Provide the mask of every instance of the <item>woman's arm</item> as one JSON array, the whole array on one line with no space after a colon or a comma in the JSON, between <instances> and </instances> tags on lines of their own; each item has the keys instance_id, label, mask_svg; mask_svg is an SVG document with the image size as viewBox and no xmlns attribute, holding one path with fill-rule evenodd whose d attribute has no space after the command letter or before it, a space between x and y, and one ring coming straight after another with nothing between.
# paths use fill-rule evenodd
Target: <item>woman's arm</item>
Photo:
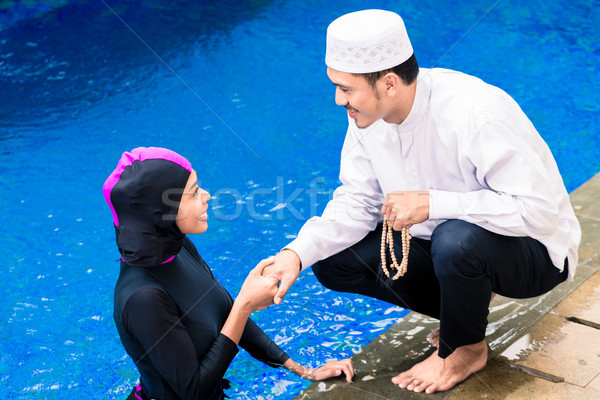
<instances>
[{"instance_id":1,"label":"woman's arm","mask_svg":"<svg viewBox=\"0 0 600 400\"><path fill-rule=\"evenodd\" d=\"M274 368L282 366L290 357L258 326L252 319L248 319L244 332L239 344L243 348L254 358Z\"/></svg>"},{"instance_id":2,"label":"woman's arm","mask_svg":"<svg viewBox=\"0 0 600 400\"><path fill-rule=\"evenodd\" d=\"M208 350L199 360L193 342L181 320L179 310L168 294L158 287L146 286L135 292L126 303L122 317L123 327L128 334L122 338L124 344L132 338L135 344L131 343L133 361L140 370L152 373L147 379L163 379L178 396L184 399L207 399L225 374L231 362L239 350L234 342L222 333L216 337L207 335L205 340L211 340ZM151 386L153 382L145 382Z\"/></svg>"},{"instance_id":3,"label":"woman's arm","mask_svg":"<svg viewBox=\"0 0 600 400\"><path fill-rule=\"evenodd\" d=\"M338 361L329 361L321 367L312 369L305 367L293 360L270 339L254 321L249 318L240 343L240 345L246 350L255 358L272 367L277 367L282 366L303 378L312 381L316 381L338 376L343 372L348 382L351 382L354 375L354 371L351 359L346 359Z\"/></svg>"},{"instance_id":4,"label":"woman's arm","mask_svg":"<svg viewBox=\"0 0 600 400\"><path fill-rule=\"evenodd\" d=\"M272 263L272 257L261 261L249 274L242 286L238 295L234 302L228 317L221 331L221 333L231 339L234 343L239 344L241 338L247 323L249 317L252 312L266 308L273 303L273 298L277 290L278 279L271 277L263 277L262 272L264 268Z\"/></svg>"},{"instance_id":5,"label":"woman's arm","mask_svg":"<svg viewBox=\"0 0 600 400\"><path fill-rule=\"evenodd\" d=\"M261 261L249 274L244 283L235 302L225 288L223 290L233 303L229 316L220 332L231 339L234 343L239 344L244 332L248 330L246 326L250 315L253 311L266 308L273 303L265 297L277 282L273 277L266 280L257 279L260 277L253 271L258 270L261 275L265 267L273 263L273 258L269 258ZM187 237L183 240L183 245L198 262L216 283L220 286L218 282L214 277L212 271L200 255L192 241ZM253 309L256 304L258 302L259 308ZM260 328L256 327L261 333Z\"/></svg>"},{"instance_id":6,"label":"woman's arm","mask_svg":"<svg viewBox=\"0 0 600 400\"><path fill-rule=\"evenodd\" d=\"M294 361L269 338L256 323L249 318L250 313L244 305L248 300L244 297L246 291L251 285L255 285L263 270L273 263L273 256L262 261L251 271L234 303L230 316L236 322L234 334L239 334L239 327L242 320L246 324L241 337L235 336L236 341L255 358L273 367L282 366L299 376L307 380L316 381L338 376L344 373L347 381L351 382L354 375L354 370L351 359L331 360L318 368L310 369ZM263 296L268 294L268 289L277 291L277 279L273 277L261 277L271 281L263 284L268 286L260 291ZM272 299L263 298L264 309L272 303ZM227 328L227 321L221 333Z\"/></svg>"}]
</instances>

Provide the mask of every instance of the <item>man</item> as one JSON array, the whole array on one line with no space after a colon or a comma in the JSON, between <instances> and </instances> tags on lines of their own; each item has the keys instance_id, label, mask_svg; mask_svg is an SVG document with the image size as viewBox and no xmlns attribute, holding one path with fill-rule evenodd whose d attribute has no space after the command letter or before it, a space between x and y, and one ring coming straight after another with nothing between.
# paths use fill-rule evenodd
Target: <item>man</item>
<instances>
[{"instance_id":1,"label":"man","mask_svg":"<svg viewBox=\"0 0 600 400\"><path fill-rule=\"evenodd\" d=\"M402 388L430 393L451 388L487 363L485 335L489 303L493 292L518 299L541 295L575 274L581 232L552 153L514 100L501 90L471 76L445 69L419 69L402 19L395 13L379 10L367 10L341 16L328 27L326 59L328 77L336 87L335 102L347 109L349 125L341 156L340 179L341 183L321 217L310 218L299 232L298 237L275 257L275 262L267 273L277 276L282 283L274 300L278 305L303 268L311 266L321 283L332 290L359 293L392 303L440 319L438 352L391 380ZM382 275L382 222L384 218L392 226L396 257L401 260L401 229L408 227L412 236L406 274L394 281ZM389 254L383 257L390 266Z\"/></svg>"}]
</instances>

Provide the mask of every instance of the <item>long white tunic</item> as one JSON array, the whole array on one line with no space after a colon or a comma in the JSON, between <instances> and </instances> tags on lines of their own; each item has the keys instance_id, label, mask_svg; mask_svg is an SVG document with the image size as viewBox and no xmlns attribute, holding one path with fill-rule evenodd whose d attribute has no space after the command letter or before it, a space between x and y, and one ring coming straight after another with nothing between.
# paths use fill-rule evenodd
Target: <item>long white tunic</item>
<instances>
[{"instance_id":1,"label":"long white tunic","mask_svg":"<svg viewBox=\"0 0 600 400\"><path fill-rule=\"evenodd\" d=\"M379 120L365 129L359 129L351 118L342 151L340 173L341 186L336 189L322 216L309 219L301 229L296 239L287 246L298 254L304 268L341 251L358 242L383 219L381 208L386 195L393 191L430 191L430 219L411 228L411 236L429 239L435 227L447 219L460 219L505 236L530 236L545 245L555 266L562 271L566 257L569 261L569 280L573 277L577 264L577 251L581 237L581 231L557 165L547 145L515 101L502 90L466 74L443 69L420 69L414 103L407 119L398 125Z\"/></svg>"}]
</instances>

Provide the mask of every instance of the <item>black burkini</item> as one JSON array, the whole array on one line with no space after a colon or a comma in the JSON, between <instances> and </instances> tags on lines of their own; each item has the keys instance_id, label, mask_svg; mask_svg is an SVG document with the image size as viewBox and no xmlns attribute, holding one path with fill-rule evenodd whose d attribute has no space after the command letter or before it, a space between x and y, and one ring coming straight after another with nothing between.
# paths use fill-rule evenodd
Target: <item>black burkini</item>
<instances>
[{"instance_id":1,"label":"black burkini","mask_svg":"<svg viewBox=\"0 0 600 400\"><path fill-rule=\"evenodd\" d=\"M226 290L219 284L191 241L178 230L173 218L163 218L176 215L182 191L191 171L191 165L183 158L167 149L139 148L124 154L117 168L106 181L104 188L105 197L112 210L121 258L120 273L114 292L114 319L123 345L135 363L141 375L141 386L134 390L129 398L182 399L221 399L226 381L222 378L238 350L234 342L220 332L231 310L233 300ZM279 367L289 358L252 320L248 320L239 344L255 358L273 367ZM162 198L162 192L178 188L166 203Z\"/></svg>"},{"instance_id":2,"label":"black burkini","mask_svg":"<svg viewBox=\"0 0 600 400\"><path fill-rule=\"evenodd\" d=\"M220 332L231 309L233 302L226 290L219 284L188 238L184 238L182 250L173 261L155 268L133 267L121 261L121 271L115 290L114 318L123 345L136 364L141 376L142 385L152 398L163 399L210 399L211 394L217 387L238 350L234 342ZM245 328L240 345L254 357L273 367L281 366L289 357L250 319Z\"/></svg>"}]
</instances>

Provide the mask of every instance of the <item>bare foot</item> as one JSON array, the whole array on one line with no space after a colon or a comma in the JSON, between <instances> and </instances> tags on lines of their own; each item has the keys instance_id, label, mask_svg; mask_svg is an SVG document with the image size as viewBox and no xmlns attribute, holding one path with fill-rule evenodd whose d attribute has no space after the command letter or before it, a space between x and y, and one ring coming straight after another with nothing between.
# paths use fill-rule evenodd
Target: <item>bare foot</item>
<instances>
[{"instance_id":1,"label":"bare foot","mask_svg":"<svg viewBox=\"0 0 600 400\"><path fill-rule=\"evenodd\" d=\"M430 344L436 348L439 348L439 338L440 328L438 328L434 330L428 335L427 339Z\"/></svg>"},{"instance_id":2,"label":"bare foot","mask_svg":"<svg viewBox=\"0 0 600 400\"><path fill-rule=\"evenodd\" d=\"M417 364L410 369L392 378L392 382L403 388L417 392L433 393L437 391L444 391L450 389L473 373L483 368L487 361L487 357L488 349L485 340L474 344L459 347L450 355L444 359L440 358L436 351L425 360Z\"/></svg>"}]
</instances>

